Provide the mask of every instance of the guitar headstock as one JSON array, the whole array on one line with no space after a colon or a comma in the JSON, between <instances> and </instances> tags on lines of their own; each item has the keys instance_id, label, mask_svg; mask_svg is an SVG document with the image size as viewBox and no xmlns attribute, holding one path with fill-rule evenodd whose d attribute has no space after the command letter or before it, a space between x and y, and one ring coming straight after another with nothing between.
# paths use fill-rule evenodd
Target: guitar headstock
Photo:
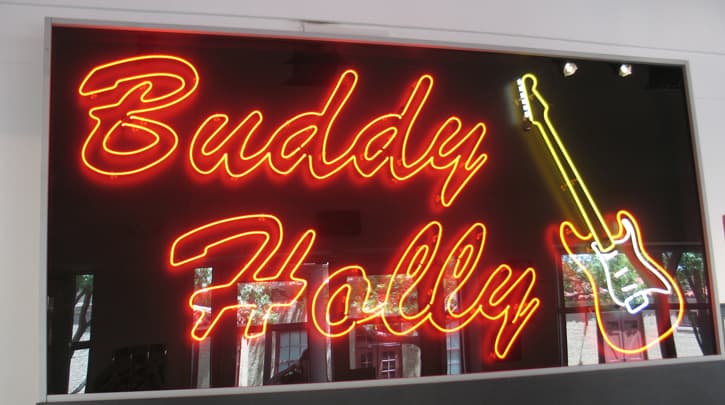
<instances>
[{"instance_id":1,"label":"guitar headstock","mask_svg":"<svg viewBox=\"0 0 725 405\"><path fill-rule=\"evenodd\" d=\"M530 73L526 73L516 81L519 98L519 103L522 110L524 124L526 130L531 130L532 124L541 123L544 119L548 105L538 92L538 81L536 76Z\"/></svg>"}]
</instances>

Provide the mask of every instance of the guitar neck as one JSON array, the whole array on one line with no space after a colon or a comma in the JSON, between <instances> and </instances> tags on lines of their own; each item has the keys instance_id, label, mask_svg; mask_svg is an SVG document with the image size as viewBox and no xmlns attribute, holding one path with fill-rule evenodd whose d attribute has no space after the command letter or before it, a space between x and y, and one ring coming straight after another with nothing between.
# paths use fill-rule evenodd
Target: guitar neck
<instances>
[{"instance_id":1,"label":"guitar neck","mask_svg":"<svg viewBox=\"0 0 725 405\"><path fill-rule=\"evenodd\" d=\"M536 88L536 78L532 75L525 75L524 80L528 76L533 83L531 89L527 91L530 101L535 102L541 107L543 122L538 117L534 118L530 110L527 117L539 132L556 166L559 173L583 220L600 248L604 251L608 251L614 248L615 244L613 235L597 206L586 185L559 136L549 116L549 105ZM527 108L532 108L526 105L525 112Z\"/></svg>"}]
</instances>

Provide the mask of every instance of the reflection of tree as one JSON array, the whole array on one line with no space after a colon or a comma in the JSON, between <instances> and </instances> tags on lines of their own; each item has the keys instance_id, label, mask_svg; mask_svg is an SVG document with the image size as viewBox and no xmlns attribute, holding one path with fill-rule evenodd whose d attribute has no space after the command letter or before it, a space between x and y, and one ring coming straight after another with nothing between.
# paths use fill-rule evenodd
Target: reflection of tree
<instances>
[{"instance_id":1,"label":"reflection of tree","mask_svg":"<svg viewBox=\"0 0 725 405\"><path fill-rule=\"evenodd\" d=\"M410 288L413 282L413 278L403 275L397 275L393 281L389 299L385 301L386 295L392 276L388 275L373 275L368 277L371 284L371 291L366 302L364 298L367 292L367 285L362 277L348 277L347 282L351 285L352 289L350 304L350 312L352 317L359 317L363 315L363 309L368 311L376 307L385 302L385 306L384 310L386 315L399 316L400 312L398 304L403 296ZM402 305L404 313L411 314L418 310L417 290L414 291L408 295Z\"/></svg>"},{"instance_id":2,"label":"reflection of tree","mask_svg":"<svg viewBox=\"0 0 725 405\"><path fill-rule=\"evenodd\" d=\"M73 328L70 346L71 348L71 356L70 373L74 372L74 355L83 356L82 353L84 349L87 357L88 340L90 337L91 313L93 294L93 274L84 274L75 276L75 292L73 304ZM68 394L75 394L81 392L85 389L87 382L86 374L84 373L83 380L77 381L77 385L73 387L68 386Z\"/></svg>"},{"instance_id":3,"label":"reflection of tree","mask_svg":"<svg viewBox=\"0 0 725 405\"><path fill-rule=\"evenodd\" d=\"M253 319L251 321L253 325L261 324L263 315L267 312L272 304L280 304L289 303L297 294L303 286L301 282L250 282L250 283L238 283L238 303L244 305L255 305L256 308ZM305 299L301 298L289 307L279 307L270 313L267 319L268 324L283 324L305 322L306 318L305 313ZM249 321L252 315L250 307L241 307L237 314L237 321L239 326L245 325Z\"/></svg>"},{"instance_id":4,"label":"reflection of tree","mask_svg":"<svg viewBox=\"0 0 725 405\"><path fill-rule=\"evenodd\" d=\"M212 284L212 278L213 268L209 267L195 269L194 286L194 291L206 288ZM203 293L195 299L195 305L206 307L208 308L211 307L211 293Z\"/></svg>"},{"instance_id":5,"label":"reflection of tree","mask_svg":"<svg viewBox=\"0 0 725 405\"><path fill-rule=\"evenodd\" d=\"M566 306L575 305L581 305L588 306L593 304L592 286L578 267L572 256L566 255L562 255L562 262L563 287L565 302ZM589 256L587 255L579 255L582 256ZM585 258L581 258L580 261Z\"/></svg>"},{"instance_id":6,"label":"reflection of tree","mask_svg":"<svg viewBox=\"0 0 725 405\"><path fill-rule=\"evenodd\" d=\"M616 250L610 253L600 254L586 254L566 255L562 256L562 262L564 269L564 291L567 304L582 305L593 305L593 294L591 285L576 261L580 262L582 266L588 270L596 284L601 305L613 305L614 301L611 296L610 291L623 301L625 293L624 287L635 285L642 289L646 288L642 275L634 271L627 271L614 276L615 273L622 269L636 269L627 255ZM610 273L608 281L604 261Z\"/></svg>"},{"instance_id":7,"label":"reflection of tree","mask_svg":"<svg viewBox=\"0 0 725 405\"><path fill-rule=\"evenodd\" d=\"M77 321L77 325L72 337L71 342L79 342L90 326L90 309L92 301L93 291L93 275L89 274L76 276L76 290L74 300L73 308L75 308L82 302Z\"/></svg>"},{"instance_id":8,"label":"reflection of tree","mask_svg":"<svg viewBox=\"0 0 725 405\"><path fill-rule=\"evenodd\" d=\"M687 302L693 302L697 304L709 304L709 294L705 271L704 261L702 253L696 252L687 252L680 250L663 254L663 261L666 263L677 263L676 274L684 295ZM684 312L693 330L694 335L703 354L715 354L715 346L711 312L706 309L688 309Z\"/></svg>"},{"instance_id":9,"label":"reflection of tree","mask_svg":"<svg viewBox=\"0 0 725 405\"><path fill-rule=\"evenodd\" d=\"M580 268L575 259L588 269L597 284L600 304L613 304L607 289L606 278L603 266L595 254L562 255L564 296L566 306L593 306L593 296L592 287ZM686 301L691 304L708 306L710 300L703 256L700 252L688 252L681 249L663 253L662 258L663 267L671 273L675 273ZM714 338L711 312L706 308L686 309L685 314L687 320L693 328L693 332L703 354L714 354ZM612 279L614 290L633 283L641 283L642 281L634 278L632 271L620 277ZM617 269L629 265L626 256L620 254L607 259L610 269Z\"/></svg>"}]
</instances>

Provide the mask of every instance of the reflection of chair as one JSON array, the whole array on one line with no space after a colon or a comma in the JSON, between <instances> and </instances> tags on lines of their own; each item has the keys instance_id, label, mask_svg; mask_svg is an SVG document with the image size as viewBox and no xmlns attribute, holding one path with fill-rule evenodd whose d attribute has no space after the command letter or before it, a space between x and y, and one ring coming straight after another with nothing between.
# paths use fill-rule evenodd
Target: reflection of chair
<instances>
[{"instance_id":1,"label":"reflection of chair","mask_svg":"<svg viewBox=\"0 0 725 405\"><path fill-rule=\"evenodd\" d=\"M163 388L165 383L166 351L164 344L152 344L150 345L141 345L121 348L116 350L113 355L111 364L96 378L93 390L95 392L130 391L143 390L154 390Z\"/></svg>"}]
</instances>

